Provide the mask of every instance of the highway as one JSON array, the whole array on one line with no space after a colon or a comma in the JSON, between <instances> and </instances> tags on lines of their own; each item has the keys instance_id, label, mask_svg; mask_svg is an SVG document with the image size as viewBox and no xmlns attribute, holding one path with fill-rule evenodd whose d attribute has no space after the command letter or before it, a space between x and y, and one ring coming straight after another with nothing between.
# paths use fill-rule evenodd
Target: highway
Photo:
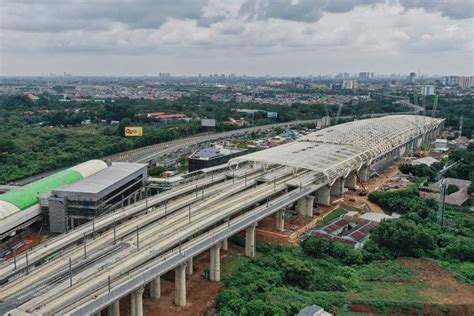
<instances>
[{"instance_id":1,"label":"highway","mask_svg":"<svg viewBox=\"0 0 474 316\"><path fill-rule=\"evenodd\" d=\"M116 161L131 162L148 163L158 158L175 152L181 149L199 144L226 138L237 137L262 130L266 130L281 127L300 125L306 123L315 122L315 120L301 120L297 121L293 121L289 122L243 128L225 132L202 135L187 138L140 148L103 158L106 161Z\"/></svg>"},{"instance_id":2,"label":"highway","mask_svg":"<svg viewBox=\"0 0 474 316\"><path fill-rule=\"evenodd\" d=\"M101 158L100 159L108 163L115 162L127 162L148 163L154 160L159 159L168 155L179 152L179 150L211 141L232 137L236 137L261 130L269 130L275 128L289 126L295 126L307 123L315 122L317 120L298 120L288 122L264 125L238 129L230 131L196 136L176 140L143 147L116 154ZM18 186L23 186L29 183L36 181L65 169L64 167L50 172L46 172L11 183L11 185Z\"/></svg>"},{"instance_id":3,"label":"highway","mask_svg":"<svg viewBox=\"0 0 474 316\"><path fill-rule=\"evenodd\" d=\"M236 137L261 130L267 130L280 127L295 126L310 123L315 123L316 119L312 120L297 120L288 122L273 124L257 126L239 129L231 131L218 133L212 133L208 135L201 135L143 147L120 153L101 158L103 160L109 163L114 162L127 162L150 163L171 154L177 153L181 150L210 141L232 137ZM44 173L30 177L11 183L13 186L22 186L48 176L65 169L64 168L53 171ZM419 112L417 109L413 111L392 113L374 113L365 115L365 117L372 118L395 114L415 114ZM349 116L341 116L338 118L345 120L355 118L354 114Z\"/></svg>"}]
</instances>

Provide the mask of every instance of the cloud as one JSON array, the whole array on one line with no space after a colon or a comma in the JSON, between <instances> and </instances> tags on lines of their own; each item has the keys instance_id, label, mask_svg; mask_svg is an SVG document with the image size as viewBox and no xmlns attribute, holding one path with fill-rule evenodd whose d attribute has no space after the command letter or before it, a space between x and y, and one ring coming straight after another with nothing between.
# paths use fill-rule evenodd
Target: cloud
<instances>
[{"instance_id":1,"label":"cloud","mask_svg":"<svg viewBox=\"0 0 474 316\"><path fill-rule=\"evenodd\" d=\"M474 5L472 0L247 0L241 7L241 15L246 17L250 20L259 20L273 18L292 21L313 22L318 20L326 13L344 13L349 12L360 6L374 6L388 3L395 5L399 4L407 10L414 9L423 9L429 12L439 13L444 16L454 19L464 19L474 17Z\"/></svg>"},{"instance_id":2,"label":"cloud","mask_svg":"<svg viewBox=\"0 0 474 316\"><path fill-rule=\"evenodd\" d=\"M219 66L230 68L242 65L242 71L268 71L297 68L316 71L330 65L335 68L352 66L366 69L376 64L375 59L385 60L378 68L411 67L411 63L422 64L427 59L435 67L449 68L450 62L435 63L436 58L455 58L457 63L473 61L468 59L473 50L472 7L470 1L456 1L454 5L447 5L448 1L398 0L184 0L73 0L69 1L49 0L0 0L0 42L1 48L0 69L2 73L12 72L13 65L21 68L21 62L10 62L14 60L33 61L41 57L43 67L69 67L69 63L59 63L59 60L79 60L78 56L87 56L110 65L111 56L118 56L129 61L127 55L138 60L134 66L153 67L158 60L170 62L173 68L188 72L184 65L192 69L208 69ZM97 70L97 66L84 65L81 69Z\"/></svg>"},{"instance_id":3,"label":"cloud","mask_svg":"<svg viewBox=\"0 0 474 316\"><path fill-rule=\"evenodd\" d=\"M401 5L406 9L413 9L422 8L428 12L439 13L443 16L448 17L454 19L465 19L474 17L474 2L471 0L399 0Z\"/></svg>"}]
</instances>

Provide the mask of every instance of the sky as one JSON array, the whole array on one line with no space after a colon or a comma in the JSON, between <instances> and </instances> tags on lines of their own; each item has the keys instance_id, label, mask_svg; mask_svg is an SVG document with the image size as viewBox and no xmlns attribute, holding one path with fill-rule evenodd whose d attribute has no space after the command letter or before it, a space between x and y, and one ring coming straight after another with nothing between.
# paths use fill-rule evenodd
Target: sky
<instances>
[{"instance_id":1,"label":"sky","mask_svg":"<svg viewBox=\"0 0 474 316\"><path fill-rule=\"evenodd\" d=\"M474 1L470 0L0 0L0 75L37 75L66 72L77 75L156 75L160 72L169 72L173 75L189 75L218 73L256 75L313 75L343 72L355 73L364 71L389 74L393 73L404 74L414 71L430 74L474 75Z\"/></svg>"}]
</instances>

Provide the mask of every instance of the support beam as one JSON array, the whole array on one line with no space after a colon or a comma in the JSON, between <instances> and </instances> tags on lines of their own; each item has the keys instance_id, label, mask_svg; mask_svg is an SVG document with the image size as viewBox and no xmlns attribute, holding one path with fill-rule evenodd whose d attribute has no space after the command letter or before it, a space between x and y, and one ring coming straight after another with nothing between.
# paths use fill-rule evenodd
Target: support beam
<instances>
[{"instance_id":1,"label":"support beam","mask_svg":"<svg viewBox=\"0 0 474 316\"><path fill-rule=\"evenodd\" d=\"M351 171L347 177L345 181L345 186L350 189L355 190L356 188L357 182L357 178L356 173L355 171Z\"/></svg>"},{"instance_id":2,"label":"support beam","mask_svg":"<svg viewBox=\"0 0 474 316\"><path fill-rule=\"evenodd\" d=\"M116 300L113 304L108 307L108 316L120 316L120 307L119 300Z\"/></svg>"},{"instance_id":3,"label":"support beam","mask_svg":"<svg viewBox=\"0 0 474 316\"><path fill-rule=\"evenodd\" d=\"M331 205L330 198L330 189L328 186L324 186L317 191L317 203L324 206L329 206Z\"/></svg>"},{"instance_id":4,"label":"support beam","mask_svg":"<svg viewBox=\"0 0 474 316\"><path fill-rule=\"evenodd\" d=\"M210 248L210 280L212 281L216 281L216 282L220 281L220 254L221 244L219 243Z\"/></svg>"},{"instance_id":5,"label":"support beam","mask_svg":"<svg viewBox=\"0 0 474 316\"><path fill-rule=\"evenodd\" d=\"M158 276L150 282L150 297L155 300L156 300L160 299L161 295L161 278L162 277Z\"/></svg>"},{"instance_id":6,"label":"support beam","mask_svg":"<svg viewBox=\"0 0 474 316\"><path fill-rule=\"evenodd\" d=\"M331 187L331 195L338 197L340 197L343 195L344 191L344 187L345 179L342 178L338 178Z\"/></svg>"},{"instance_id":7,"label":"support beam","mask_svg":"<svg viewBox=\"0 0 474 316\"><path fill-rule=\"evenodd\" d=\"M186 270L186 274L188 275L192 275L193 273L193 257L191 257L187 262Z\"/></svg>"},{"instance_id":8,"label":"support beam","mask_svg":"<svg viewBox=\"0 0 474 316\"><path fill-rule=\"evenodd\" d=\"M144 287L141 287L131 293L131 315L134 316L143 316L143 297Z\"/></svg>"},{"instance_id":9,"label":"support beam","mask_svg":"<svg viewBox=\"0 0 474 316\"><path fill-rule=\"evenodd\" d=\"M285 231L284 230L284 225L285 209L280 209L276 214L276 229L281 232Z\"/></svg>"},{"instance_id":10,"label":"support beam","mask_svg":"<svg viewBox=\"0 0 474 316\"><path fill-rule=\"evenodd\" d=\"M222 250L223 250L227 251L228 249L228 240L227 238L223 240L222 243Z\"/></svg>"},{"instance_id":11,"label":"support beam","mask_svg":"<svg viewBox=\"0 0 474 316\"><path fill-rule=\"evenodd\" d=\"M186 263L175 268L175 304L179 306L186 306Z\"/></svg>"},{"instance_id":12,"label":"support beam","mask_svg":"<svg viewBox=\"0 0 474 316\"><path fill-rule=\"evenodd\" d=\"M256 227L256 223L246 228L245 248L245 255L249 257L254 257L255 255L255 233Z\"/></svg>"}]
</instances>

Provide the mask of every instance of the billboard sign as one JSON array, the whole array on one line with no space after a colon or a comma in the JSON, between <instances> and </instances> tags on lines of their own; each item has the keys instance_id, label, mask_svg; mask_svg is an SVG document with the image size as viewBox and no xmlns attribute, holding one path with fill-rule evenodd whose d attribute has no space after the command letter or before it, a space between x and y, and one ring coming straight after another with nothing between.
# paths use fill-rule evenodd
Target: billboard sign
<instances>
[{"instance_id":1,"label":"billboard sign","mask_svg":"<svg viewBox=\"0 0 474 316\"><path fill-rule=\"evenodd\" d=\"M276 112L267 112L267 118L276 118L278 117L278 113Z\"/></svg>"},{"instance_id":2,"label":"billboard sign","mask_svg":"<svg viewBox=\"0 0 474 316\"><path fill-rule=\"evenodd\" d=\"M125 127L125 136L128 137L132 137L143 136L143 127Z\"/></svg>"},{"instance_id":3,"label":"billboard sign","mask_svg":"<svg viewBox=\"0 0 474 316\"><path fill-rule=\"evenodd\" d=\"M206 127L215 127L216 125L216 120L214 119L201 119L201 126Z\"/></svg>"}]
</instances>

